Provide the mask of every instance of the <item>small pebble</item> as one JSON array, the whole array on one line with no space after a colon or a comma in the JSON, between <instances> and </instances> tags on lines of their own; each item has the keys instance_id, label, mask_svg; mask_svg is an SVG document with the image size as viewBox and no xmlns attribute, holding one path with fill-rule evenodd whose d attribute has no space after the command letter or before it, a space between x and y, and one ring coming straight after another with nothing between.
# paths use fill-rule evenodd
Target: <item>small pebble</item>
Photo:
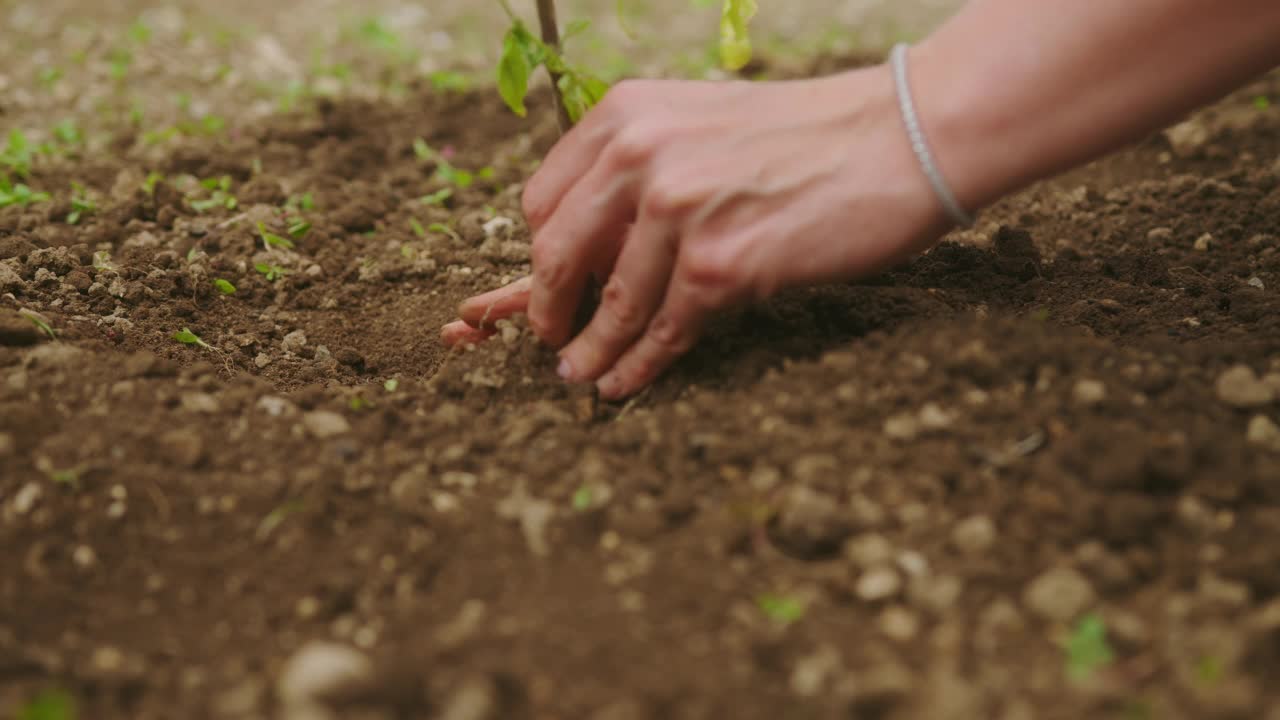
<instances>
[{"instance_id":1,"label":"small pebble","mask_svg":"<svg viewBox=\"0 0 1280 720\"><path fill-rule=\"evenodd\" d=\"M1023 600L1028 609L1047 620L1059 622L1068 622L1092 605L1095 599L1095 592L1089 580L1075 569L1068 567L1058 567L1045 572L1029 583L1024 592Z\"/></svg>"},{"instance_id":2,"label":"small pebble","mask_svg":"<svg viewBox=\"0 0 1280 720\"><path fill-rule=\"evenodd\" d=\"M220 405L216 398L207 393L193 392L191 393L183 393L180 399L181 407L188 412L210 414L218 413Z\"/></svg>"},{"instance_id":3,"label":"small pebble","mask_svg":"<svg viewBox=\"0 0 1280 720\"><path fill-rule=\"evenodd\" d=\"M1258 377L1251 367L1244 365L1235 365L1222 373L1218 378L1215 385L1216 393L1219 400L1233 407L1245 409L1262 407L1269 404L1275 400L1276 392L1268 383Z\"/></svg>"},{"instance_id":4,"label":"small pebble","mask_svg":"<svg viewBox=\"0 0 1280 720\"><path fill-rule=\"evenodd\" d=\"M1072 398L1075 404L1086 407L1096 406L1104 401L1107 395L1107 389L1103 382L1092 379L1083 379L1076 382L1072 391Z\"/></svg>"},{"instance_id":5,"label":"small pebble","mask_svg":"<svg viewBox=\"0 0 1280 720\"><path fill-rule=\"evenodd\" d=\"M881 566L866 571L858 580L855 587L855 593L861 599L867 602L875 602L891 598L897 595L901 589L902 583L900 576L892 568Z\"/></svg>"},{"instance_id":6,"label":"small pebble","mask_svg":"<svg viewBox=\"0 0 1280 720\"><path fill-rule=\"evenodd\" d=\"M996 527L990 518L984 515L976 515L966 519L956 525L952 534L952 541L961 552L970 555L978 555L986 552L994 545L996 538Z\"/></svg>"},{"instance_id":7,"label":"small pebble","mask_svg":"<svg viewBox=\"0 0 1280 720\"><path fill-rule=\"evenodd\" d=\"M277 695L284 705L306 705L314 703L340 690L356 686L369 680L373 674L373 663L362 653L345 645L322 641L311 641L298 650L285 664L277 683Z\"/></svg>"},{"instance_id":8,"label":"small pebble","mask_svg":"<svg viewBox=\"0 0 1280 720\"><path fill-rule=\"evenodd\" d=\"M96 553L90 546L84 545L80 545L75 548L72 556L73 562L82 569L88 569L92 567L96 564Z\"/></svg>"},{"instance_id":9,"label":"small pebble","mask_svg":"<svg viewBox=\"0 0 1280 720\"><path fill-rule=\"evenodd\" d=\"M888 563L892 559L893 547L881 534L865 534L850 539L844 544L843 551L844 556L856 566L864 570Z\"/></svg>"},{"instance_id":10,"label":"small pebble","mask_svg":"<svg viewBox=\"0 0 1280 720\"><path fill-rule=\"evenodd\" d=\"M1210 250L1215 243L1214 237L1209 233L1205 233L1196 239L1194 243L1194 250L1201 252L1206 252Z\"/></svg>"},{"instance_id":11,"label":"small pebble","mask_svg":"<svg viewBox=\"0 0 1280 720\"><path fill-rule=\"evenodd\" d=\"M298 353L307 345L307 337L304 331L300 330L296 330L285 335L281 342L281 347L285 352Z\"/></svg>"},{"instance_id":12,"label":"small pebble","mask_svg":"<svg viewBox=\"0 0 1280 720\"><path fill-rule=\"evenodd\" d=\"M326 439L347 433L352 429L344 416L332 411L314 411L305 414L302 419L303 426L313 436L319 439Z\"/></svg>"},{"instance_id":13,"label":"small pebble","mask_svg":"<svg viewBox=\"0 0 1280 720\"><path fill-rule=\"evenodd\" d=\"M1165 227L1158 227L1151 230L1147 233L1147 240L1154 242L1166 242L1172 240L1174 236L1171 228Z\"/></svg>"},{"instance_id":14,"label":"small pebble","mask_svg":"<svg viewBox=\"0 0 1280 720\"><path fill-rule=\"evenodd\" d=\"M1255 415L1249 422L1246 433L1246 440L1252 444L1276 451L1280 451L1280 427L1266 415Z\"/></svg>"},{"instance_id":15,"label":"small pebble","mask_svg":"<svg viewBox=\"0 0 1280 720\"><path fill-rule=\"evenodd\" d=\"M901 606L895 605L885 609L878 617L877 622L878 627L885 636L895 641L906 642L915 638L919 629L919 618L909 610Z\"/></svg>"},{"instance_id":16,"label":"small pebble","mask_svg":"<svg viewBox=\"0 0 1280 720\"><path fill-rule=\"evenodd\" d=\"M1247 282L1248 285L1257 289L1261 290L1265 290L1266 286L1263 280L1257 276L1252 276Z\"/></svg>"},{"instance_id":17,"label":"small pebble","mask_svg":"<svg viewBox=\"0 0 1280 720\"><path fill-rule=\"evenodd\" d=\"M34 482L29 482L22 486L14 496L12 502L12 507L14 512L19 515L24 515L30 511L38 501L43 493L40 485Z\"/></svg>"}]
</instances>

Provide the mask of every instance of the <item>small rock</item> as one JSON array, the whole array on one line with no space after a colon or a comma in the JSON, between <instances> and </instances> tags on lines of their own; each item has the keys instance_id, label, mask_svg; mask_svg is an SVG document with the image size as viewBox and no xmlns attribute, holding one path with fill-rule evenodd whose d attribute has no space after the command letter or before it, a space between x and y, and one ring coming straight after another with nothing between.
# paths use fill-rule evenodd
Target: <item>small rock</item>
<instances>
[{"instance_id":1,"label":"small rock","mask_svg":"<svg viewBox=\"0 0 1280 720\"><path fill-rule=\"evenodd\" d=\"M260 352L255 358L254 363L257 368L262 369L273 363L271 358L266 352Z\"/></svg>"},{"instance_id":2,"label":"small rock","mask_svg":"<svg viewBox=\"0 0 1280 720\"><path fill-rule=\"evenodd\" d=\"M1210 136L1210 132L1207 126L1199 120L1194 118L1168 128L1163 133L1174 154L1180 158L1186 158L1194 155L1208 143Z\"/></svg>"},{"instance_id":3,"label":"small rock","mask_svg":"<svg viewBox=\"0 0 1280 720\"><path fill-rule=\"evenodd\" d=\"M38 501L42 494L42 488L38 483L32 482L28 482L20 488L11 501L11 506L14 512L18 515L24 515L30 511Z\"/></svg>"},{"instance_id":4,"label":"small rock","mask_svg":"<svg viewBox=\"0 0 1280 720\"><path fill-rule=\"evenodd\" d=\"M85 545L79 545L74 550L72 554L72 560L80 569L88 569L92 567L96 564L96 554L92 547Z\"/></svg>"},{"instance_id":5,"label":"small rock","mask_svg":"<svg viewBox=\"0 0 1280 720\"><path fill-rule=\"evenodd\" d=\"M919 629L919 618L909 610L899 605L887 607L877 618L877 626L886 637L899 642L906 642L915 638Z\"/></svg>"},{"instance_id":6,"label":"small rock","mask_svg":"<svg viewBox=\"0 0 1280 720\"><path fill-rule=\"evenodd\" d=\"M1047 620L1059 622L1069 622L1094 603L1095 596L1094 589L1087 578L1072 567L1059 567L1047 571L1036 578L1026 587L1023 600L1028 609Z\"/></svg>"},{"instance_id":7,"label":"small rock","mask_svg":"<svg viewBox=\"0 0 1280 720\"><path fill-rule=\"evenodd\" d=\"M822 645L813 652L797 660L790 677L790 684L792 692L801 697L815 697L823 692L832 677L841 671L843 664L839 651L831 645Z\"/></svg>"},{"instance_id":8,"label":"small rock","mask_svg":"<svg viewBox=\"0 0 1280 720\"><path fill-rule=\"evenodd\" d=\"M1232 609L1240 609L1249 604L1251 597L1251 592L1249 587L1243 583L1222 578L1212 573L1207 572L1198 577L1197 592L1202 601Z\"/></svg>"},{"instance_id":9,"label":"small rock","mask_svg":"<svg viewBox=\"0 0 1280 720\"><path fill-rule=\"evenodd\" d=\"M463 682L452 694L443 711L438 717L442 720L497 720L502 715L499 689L493 679L486 677L474 677Z\"/></svg>"},{"instance_id":10,"label":"small rock","mask_svg":"<svg viewBox=\"0 0 1280 720\"><path fill-rule=\"evenodd\" d=\"M1266 415L1255 415L1249 422L1246 433L1246 439L1249 443L1280 452L1280 427Z\"/></svg>"},{"instance_id":11,"label":"small rock","mask_svg":"<svg viewBox=\"0 0 1280 720\"><path fill-rule=\"evenodd\" d=\"M1257 276L1252 276L1247 282L1246 284L1259 290L1265 290L1266 286L1263 280Z\"/></svg>"},{"instance_id":12,"label":"small rock","mask_svg":"<svg viewBox=\"0 0 1280 720\"><path fill-rule=\"evenodd\" d=\"M1236 365L1223 372L1218 378L1215 386L1217 395L1222 402L1237 408L1258 408L1269 404L1275 400L1275 390L1266 382L1259 378L1251 368L1245 365Z\"/></svg>"},{"instance_id":13,"label":"small rock","mask_svg":"<svg viewBox=\"0 0 1280 720\"><path fill-rule=\"evenodd\" d=\"M931 431L943 430L949 427L953 424L954 420L953 416L935 403L930 402L924 405L919 412L919 424L923 429Z\"/></svg>"},{"instance_id":14,"label":"small rock","mask_svg":"<svg viewBox=\"0 0 1280 720\"><path fill-rule=\"evenodd\" d=\"M783 497L773 533L775 540L785 549L801 557L813 558L835 554L853 529L848 516L831 496L813 490L805 486L798 486L790 489Z\"/></svg>"},{"instance_id":15,"label":"small rock","mask_svg":"<svg viewBox=\"0 0 1280 720\"><path fill-rule=\"evenodd\" d=\"M515 222L511 219L503 216L497 216L484 223L483 228L486 237L505 239L510 236L515 226Z\"/></svg>"},{"instance_id":16,"label":"small rock","mask_svg":"<svg viewBox=\"0 0 1280 720\"><path fill-rule=\"evenodd\" d=\"M4 459L13 453L16 447L16 442L11 434L3 432L0 432L0 459Z\"/></svg>"},{"instance_id":17,"label":"small rock","mask_svg":"<svg viewBox=\"0 0 1280 720\"><path fill-rule=\"evenodd\" d=\"M866 570L882 565L891 561L893 554L893 547L888 540L881 535L869 533L852 538L844 544L843 553L846 558L859 568Z\"/></svg>"},{"instance_id":18,"label":"small rock","mask_svg":"<svg viewBox=\"0 0 1280 720\"><path fill-rule=\"evenodd\" d=\"M281 342L281 346L284 351L297 354L307 345L307 338L304 330L297 330L285 335Z\"/></svg>"},{"instance_id":19,"label":"small rock","mask_svg":"<svg viewBox=\"0 0 1280 720\"><path fill-rule=\"evenodd\" d=\"M6 262L0 262L0 293L16 293L22 290L26 284L18 273Z\"/></svg>"},{"instance_id":20,"label":"small rock","mask_svg":"<svg viewBox=\"0 0 1280 720\"><path fill-rule=\"evenodd\" d=\"M867 602L875 602L888 599L897 595L902 588L902 581L898 574L891 568L884 566L880 566L867 571L860 577L855 586L855 592L858 597Z\"/></svg>"},{"instance_id":21,"label":"small rock","mask_svg":"<svg viewBox=\"0 0 1280 720\"><path fill-rule=\"evenodd\" d=\"M883 427L884 433L891 438L901 440L913 440L920 434L920 425L915 414L908 412L904 412L893 415L886 420Z\"/></svg>"},{"instance_id":22,"label":"small rock","mask_svg":"<svg viewBox=\"0 0 1280 720\"><path fill-rule=\"evenodd\" d=\"M260 398L257 403L257 407L273 417L279 417L293 411L294 407L292 403L286 399L278 396L267 395Z\"/></svg>"},{"instance_id":23,"label":"small rock","mask_svg":"<svg viewBox=\"0 0 1280 720\"><path fill-rule=\"evenodd\" d=\"M365 359L360 353L350 348L341 348L334 353L335 359L343 365L357 369L362 368L365 364Z\"/></svg>"},{"instance_id":24,"label":"small rock","mask_svg":"<svg viewBox=\"0 0 1280 720\"><path fill-rule=\"evenodd\" d=\"M548 501L535 498L529 494L523 482L518 482L510 495L499 502L496 509L500 517L519 522L528 547L535 555L542 556L549 554L550 549L546 536L546 531L555 513L555 506Z\"/></svg>"},{"instance_id":25,"label":"small rock","mask_svg":"<svg viewBox=\"0 0 1280 720\"><path fill-rule=\"evenodd\" d=\"M125 665L126 658L123 652L112 646L105 646L95 649L91 657L90 664L95 671L108 674L120 671Z\"/></svg>"},{"instance_id":26,"label":"small rock","mask_svg":"<svg viewBox=\"0 0 1280 720\"><path fill-rule=\"evenodd\" d=\"M286 663L277 682L277 696L285 706L310 705L323 702L326 698L368 682L373 676L373 664L363 653L344 645L321 641L311 641L298 650Z\"/></svg>"},{"instance_id":27,"label":"small rock","mask_svg":"<svg viewBox=\"0 0 1280 720\"><path fill-rule=\"evenodd\" d=\"M1106 399L1107 393L1106 385L1100 381L1092 379L1081 379L1075 383L1072 392L1072 399L1075 404L1085 407L1090 407L1100 404Z\"/></svg>"},{"instance_id":28,"label":"small rock","mask_svg":"<svg viewBox=\"0 0 1280 720\"><path fill-rule=\"evenodd\" d=\"M319 439L325 439L348 433L351 429L350 424L343 415L330 411L314 411L305 414L302 419L303 426L313 436Z\"/></svg>"},{"instance_id":29,"label":"small rock","mask_svg":"<svg viewBox=\"0 0 1280 720\"><path fill-rule=\"evenodd\" d=\"M183 410L188 412L210 414L217 413L220 409L220 405L216 398L207 393L197 392L191 392L189 393L183 393L180 398L180 404Z\"/></svg>"},{"instance_id":30,"label":"small rock","mask_svg":"<svg viewBox=\"0 0 1280 720\"><path fill-rule=\"evenodd\" d=\"M961 552L970 555L978 555L986 552L994 545L996 538L996 527L990 518L984 515L977 515L968 518L956 525L952 534L952 541Z\"/></svg>"},{"instance_id":31,"label":"small rock","mask_svg":"<svg viewBox=\"0 0 1280 720\"><path fill-rule=\"evenodd\" d=\"M159 438L158 444L161 451L167 460L180 467L188 469L196 467L202 460L204 456L203 440L197 433L189 429L175 429L163 433Z\"/></svg>"},{"instance_id":32,"label":"small rock","mask_svg":"<svg viewBox=\"0 0 1280 720\"><path fill-rule=\"evenodd\" d=\"M1205 233L1196 239L1193 246L1194 250L1201 252L1206 252L1210 250L1216 242L1211 233Z\"/></svg>"},{"instance_id":33,"label":"small rock","mask_svg":"<svg viewBox=\"0 0 1280 720\"><path fill-rule=\"evenodd\" d=\"M1155 242L1167 242L1172 240L1174 236L1172 229L1167 227L1157 227L1149 231L1146 236L1147 240Z\"/></svg>"}]
</instances>

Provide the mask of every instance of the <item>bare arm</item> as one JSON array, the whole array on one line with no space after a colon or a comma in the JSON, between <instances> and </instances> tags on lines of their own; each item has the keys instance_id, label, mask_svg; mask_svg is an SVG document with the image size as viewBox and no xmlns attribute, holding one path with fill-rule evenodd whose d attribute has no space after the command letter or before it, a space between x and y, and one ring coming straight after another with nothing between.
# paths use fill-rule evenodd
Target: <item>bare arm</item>
<instances>
[{"instance_id":1,"label":"bare arm","mask_svg":"<svg viewBox=\"0 0 1280 720\"><path fill-rule=\"evenodd\" d=\"M922 120L946 175L968 207L986 204L1032 181L1081 164L1170 123L1188 111L1225 94L1251 78L1280 63L1280 3L1270 0L1082 0L1064 3L1043 3L1024 0L972 0L937 32L912 51L912 81Z\"/></svg>"}]
</instances>

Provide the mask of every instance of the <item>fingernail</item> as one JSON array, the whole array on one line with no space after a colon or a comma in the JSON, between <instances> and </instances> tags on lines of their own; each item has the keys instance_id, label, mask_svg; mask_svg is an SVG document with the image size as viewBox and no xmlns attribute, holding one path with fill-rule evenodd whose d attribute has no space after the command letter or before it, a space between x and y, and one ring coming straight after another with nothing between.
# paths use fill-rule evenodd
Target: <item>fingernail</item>
<instances>
[{"instance_id":1,"label":"fingernail","mask_svg":"<svg viewBox=\"0 0 1280 720\"><path fill-rule=\"evenodd\" d=\"M557 373L564 381L572 381L574 373L572 365L567 358L562 358L557 369Z\"/></svg>"},{"instance_id":2,"label":"fingernail","mask_svg":"<svg viewBox=\"0 0 1280 720\"><path fill-rule=\"evenodd\" d=\"M622 393L621 383L617 375L610 373L600 378L597 382L597 390L602 398L610 400L617 399Z\"/></svg>"}]
</instances>

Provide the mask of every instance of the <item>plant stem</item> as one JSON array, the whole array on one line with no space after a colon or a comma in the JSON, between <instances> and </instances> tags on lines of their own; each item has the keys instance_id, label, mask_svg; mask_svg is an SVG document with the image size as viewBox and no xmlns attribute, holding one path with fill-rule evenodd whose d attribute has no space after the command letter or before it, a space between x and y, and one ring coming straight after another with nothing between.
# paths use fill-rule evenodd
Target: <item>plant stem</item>
<instances>
[{"instance_id":1,"label":"plant stem","mask_svg":"<svg viewBox=\"0 0 1280 720\"><path fill-rule=\"evenodd\" d=\"M560 41L556 11L554 0L537 0L537 7L541 31L541 39L547 45L559 53L560 47ZM552 94L557 116L558 123L561 134L567 133L573 124L561 96L559 86L560 74L549 70L551 76L552 86Z\"/></svg>"}]
</instances>

